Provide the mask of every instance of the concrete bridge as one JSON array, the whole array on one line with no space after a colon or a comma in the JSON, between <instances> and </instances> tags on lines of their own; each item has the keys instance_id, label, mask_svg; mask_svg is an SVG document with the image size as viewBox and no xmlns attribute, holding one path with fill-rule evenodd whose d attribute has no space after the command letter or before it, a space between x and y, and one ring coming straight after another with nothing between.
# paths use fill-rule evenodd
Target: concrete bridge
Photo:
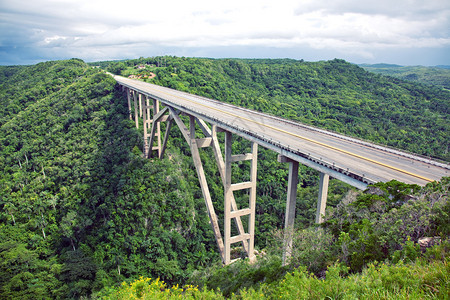
<instances>
[{"instance_id":1,"label":"concrete bridge","mask_svg":"<svg viewBox=\"0 0 450 300\"><path fill-rule=\"evenodd\" d=\"M130 119L134 118L137 129L142 120L144 135L144 155L148 157L155 156L162 158L165 151L170 130L175 123L189 144L214 234L224 264L232 263L230 255L231 244L240 242L251 262L255 259L254 250L255 209L256 198L258 145L279 153L279 162L289 163L289 172L285 224L285 240L283 262L289 257L292 243L292 233L294 224L299 162L320 172L320 186L317 205L316 222L321 223L325 211L329 178L330 176L347 183L359 189L365 189L368 184L395 179L403 182L423 185L449 175L450 165L382 146L308 126L214 100L143 82L113 75L118 84L122 86L127 95ZM200 148L212 147L224 189L224 221L223 238L213 205L199 153ZM232 163L250 160L250 181L235 183L231 182ZM233 154L231 149L233 134L251 141L251 152ZM233 193L239 190L248 190L249 200L247 208L238 208ZM217 136L218 131L225 131L225 156L222 155ZM190 117L188 126L179 118L182 114ZM238 235L231 236L232 220L236 226ZM244 228L241 217L248 216L248 228ZM164 136L161 131L161 122L167 122ZM196 126L201 129L202 135L197 137Z\"/></svg>"}]
</instances>

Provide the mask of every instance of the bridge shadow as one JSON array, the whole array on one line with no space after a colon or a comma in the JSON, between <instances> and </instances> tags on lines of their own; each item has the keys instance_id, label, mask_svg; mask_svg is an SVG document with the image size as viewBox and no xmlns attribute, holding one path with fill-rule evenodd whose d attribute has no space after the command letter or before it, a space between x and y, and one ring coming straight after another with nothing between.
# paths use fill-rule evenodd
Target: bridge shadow
<instances>
[{"instance_id":1,"label":"bridge shadow","mask_svg":"<svg viewBox=\"0 0 450 300\"><path fill-rule=\"evenodd\" d=\"M208 221L208 216L204 212L204 201L193 196L198 187L191 187L191 182L198 183L194 169L189 168L188 156L184 160L180 154L170 152L172 159L142 159L142 133L136 129L133 121L129 120L127 100L118 85L109 96L103 95L102 109L95 113L101 128L96 128L97 135L94 140L97 150L86 163L89 173L80 183L77 210L70 226L72 230L62 242L68 268L67 274L75 274L72 281L83 280L95 281L94 285L102 285L105 281L109 284L138 276L159 277L168 282L181 282L185 279L187 266L220 260ZM77 252L66 255L73 249L72 242ZM69 264L70 261L80 262L75 264ZM84 275L82 269L89 273Z\"/></svg>"}]
</instances>

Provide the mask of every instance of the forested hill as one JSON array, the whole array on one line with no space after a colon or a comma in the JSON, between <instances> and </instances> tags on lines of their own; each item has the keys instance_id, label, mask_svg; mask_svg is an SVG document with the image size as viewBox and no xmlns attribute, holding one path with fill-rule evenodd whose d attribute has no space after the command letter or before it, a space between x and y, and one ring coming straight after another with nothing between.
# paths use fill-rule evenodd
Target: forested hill
<instances>
[{"instance_id":1,"label":"forested hill","mask_svg":"<svg viewBox=\"0 0 450 300\"><path fill-rule=\"evenodd\" d=\"M13 66L0 68L0 97L1 101L0 112L0 125L3 125L5 122L37 101L79 80L82 75L84 77L87 67L82 60L72 60L64 63L64 64L52 62L41 63L33 66Z\"/></svg>"},{"instance_id":2,"label":"forested hill","mask_svg":"<svg viewBox=\"0 0 450 300\"><path fill-rule=\"evenodd\" d=\"M449 161L450 157L448 153L450 141L449 126L450 91L446 91L438 87L425 86L370 73L357 66L338 59L320 62L307 62L287 59L277 60L247 60L225 59L218 60L206 59L167 57L158 57L120 62L105 62L100 65L115 73L119 73L125 76L136 75L157 74L155 78L143 80L232 103L237 105L262 111L298 121L417 153Z\"/></svg>"},{"instance_id":3,"label":"forested hill","mask_svg":"<svg viewBox=\"0 0 450 300\"><path fill-rule=\"evenodd\" d=\"M369 71L375 73L391 76L405 80L411 81L423 84L440 86L448 90L450 89L450 66L438 66L434 67L416 66L404 66L388 64L361 64L360 66Z\"/></svg>"},{"instance_id":4,"label":"forested hill","mask_svg":"<svg viewBox=\"0 0 450 300\"><path fill-rule=\"evenodd\" d=\"M307 228L314 222L318 173L301 165L296 224L306 253L301 248L290 267L281 267L277 247L282 244L272 230L282 227L285 207L287 166L276 161L276 153L259 148L256 220L256 248L272 254L261 260L262 268L251 271L248 266L212 271L206 266L220 266L220 260L189 150L179 130L172 130L165 159L142 159L142 134L129 119L126 99L111 76L76 59L26 66L0 67L0 299L62 299L109 295L120 282L145 277L160 278L169 284L196 282L219 288L229 295L241 286L279 280L286 271L301 265L322 277L328 265L339 260L353 272L359 272L371 262L385 260L406 247L405 242L425 236L448 236L448 178L423 188L395 182L377 185L375 194L362 194L354 206L347 203L355 200L357 192L341 182L331 179L328 198L329 207L335 207L322 231ZM221 60L160 57L130 61L97 63L106 69L125 75L153 73L151 82L168 86L369 139L448 160L448 93L374 75L341 60L313 63L290 60ZM201 154L219 221L223 219L223 189L212 153L205 150ZM234 180L245 175L245 165L233 171ZM247 145L237 139L232 148L244 151ZM235 195L239 206L249 198L244 193ZM143 285L137 281L135 288L143 291ZM441 289L433 280L432 291Z\"/></svg>"},{"instance_id":5,"label":"forested hill","mask_svg":"<svg viewBox=\"0 0 450 300\"><path fill-rule=\"evenodd\" d=\"M128 118L128 111L122 94L114 94L115 81L109 76L79 60L42 63L26 67L0 67L1 81L0 170L0 299L79 298L133 276L144 275L180 280L186 276L186 270L218 257L206 214L202 214L203 200L199 197L200 191L189 186L196 183L195 173L179 156L178 151L169 151L172 160L151 161L141 158L142 139Z\"/></svg>"}]
</instances>

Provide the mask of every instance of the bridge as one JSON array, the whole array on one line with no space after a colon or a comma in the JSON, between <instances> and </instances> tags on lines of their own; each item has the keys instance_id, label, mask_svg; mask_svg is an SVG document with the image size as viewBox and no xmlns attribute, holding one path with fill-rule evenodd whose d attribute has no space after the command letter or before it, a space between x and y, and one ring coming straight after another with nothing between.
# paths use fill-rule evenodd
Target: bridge
<instances>
[{"instance_id":1,"label":"bridge","mask_svg":"<svg viewBox=\"0 0 450 300\"><path fill-rule=\"evenodd\" d=\"M292 245L292 235L294 223L299 163L320 171L320 186L317 205L316 223L322 223L325 212L328 184L330 176L363 190L369 184L381 181L386 182L394 179L407 183L423 185L449 175L450 165L408 153L294 122L270 115L199 96L119 76L112 75L117 82L126 91L130 119L134 118L137 128L142 124L144 132L144 157L156 156L162 159L166 148L170 130L176 124L189 145L216 241L224 264L232 262L230 255L231 244L241 243L250 261L254 261L254 240L258 145L278 153L278 161L289 164L288 186L285 221L285 240L283 262L289 258ZM224 221L223 238L217 219L199 153L200 148L212 147L224 189ZM231 182L232 163L250 161L250 181L235 183ZM251 142L251 152L232 154L232 141L233 135L241 137ZM249 195L248 208L238 208L234 196L234 191L247 190ZM222 155L217 132L225 132L225 156ZM241 217L248 216L248 225L245 230ZM233 222L239 235L231 236ZM188 127L182 119L181 114L189 117ZM166 122L164 136L161 131L161 122Z\"/></svg>"}]
</instances>

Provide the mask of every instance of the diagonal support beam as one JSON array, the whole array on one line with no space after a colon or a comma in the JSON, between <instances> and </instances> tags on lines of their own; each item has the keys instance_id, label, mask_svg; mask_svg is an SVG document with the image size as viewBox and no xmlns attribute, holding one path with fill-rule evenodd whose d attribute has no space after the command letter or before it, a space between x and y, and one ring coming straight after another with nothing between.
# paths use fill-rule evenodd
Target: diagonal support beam
<instances>
[{"instance_id":1,"label":"diagonal support beam","mask_svg":"<svg viewBox=\"0 0 450 300\"><path fill-rule=\"evenodd\" d=\"M164 108L157 113L153 118L153 123L158 122L160 122L166 112L167 113L169 111L169 107L166 107Z\"/></svg>"},{"instance_id":2,"label":"diagonal support beam","mask_svg":"<svg viewBox=\"0 0 450 300\"><path fill-rule=\"evenodd\" d=\"M198 149L197 143L195 137L195 121L193 116L190 116L190 135L191 139L190 143L191 147L191 151L196 168L197 172L201 185L202 191L206 204L211 223L219 250L223 260L224 258L224 247L222 237L219 226L217 216L215 212L214 208L207 183Z\"/></svg>"},{"instance_id":3,"label":"diagonal support beam","mask_svg":"<svg viewBox=\"0 0 450 300\"><path fill-rule=\"evenodd\" d=\"M200 119L196 118L197 123L205 136L210 138L212 133L211 130L206 123L206 122Z\"/></svg>"},{"instance_id":4,"label":"diagonal support beam","mask_svg":"<svg viewBox=\"0 0 450 300\"><path fill-rule=\"evenodd\" d=\"M217 136L217 129L219 129L216 125L212 125L211 134L213 140L212 147L213 145L213 150L218 167L219 171L223 184L225 184L225 165L221 150Z\"/></svg>"},{"instance_id":5,"label":"diagonal support beam","mask_svg":"<svg viewBox=\"0 0 450 300\"><path fill-rule=\"evenodd\" d=\"M173 119L179 128L182 134L185 139L189 144L190 146L190 135L188 130L186 126L182 121L179 116L175 111L174 109L170 108L171 115L173 118Z\"/></svg>"},{"instance_id":6,"label":"diagonal support beam","mask_svg":"<svg viewBox=\"0 0 450 300\"><path fill-rule=\"evenodd\" d=\"M224 261L224 245L221 234L217 216L215 212L207 182L199 152L196 139L195 138L195 117L190 116L190 129L189 131L176 112L170 107L171 116L175 122L178 126L183 135L190 146L191 152L198 176L203 197L205 200L206 205L211 224L218 247L223 261Z\"/></svg>"},{"instance_id":7,"label":"diagonal support beam","mask_svg":"<svg viewBox=\"0 0 450 300\"><path fill-rule=\"evenodd\" d=\"M231 189L232 182L231 181L231 164L232 142L231 140L232 136L231 132L225 131L225 167L224 200L224 241L225 239L224 252L225 256L224 261L225 266L230 263L231 259L230 252L231 254L231 241L230 243L231 236L231 197L233 196L233 192Z\"/></svg>"},{"instance_id":8,"label":"diagonal support beam","mask_svg":"<svg viewBox=\"0 0 450 300\"><path fill-rule=\"evenodd\" d=\"M171 115L170 114L168 121L167 126L166 124L166 129L163 142L161 151L160 156L159 158L162 159L164 155L167 145L169 134L171 127L173 123L173 119Z\"/></svg>"}]
</instances>

